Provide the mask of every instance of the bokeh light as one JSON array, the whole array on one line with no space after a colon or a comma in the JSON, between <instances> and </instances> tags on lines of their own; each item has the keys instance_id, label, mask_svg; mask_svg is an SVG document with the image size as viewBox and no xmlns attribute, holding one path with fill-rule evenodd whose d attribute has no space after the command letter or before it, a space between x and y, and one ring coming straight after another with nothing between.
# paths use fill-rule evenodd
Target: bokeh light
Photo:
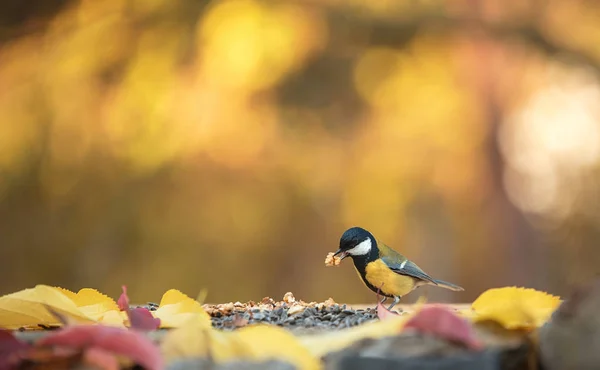
<instances>
[{"instance_id":1,"label":"bokeh light","mask_svg":"<svg viewBox=\"0 0 600 370\"><path fill-rule=\"evenodd\" d=\"M431 300L470 301L488 287L520 284L561 295L571 284L596 273L600 251L594 246L600 223L597 191L600 149L600 21L599 5L585 0L555 1L543 8L536 2L479 0L473 2L328 0L282 2L258 0L193 1L72 0L21 9L0 6L0 151L0 291L8 292L43 283L74 289L90 285L115 297L126 283L135 302L154 299L171 287L193 296L206 287L209 301L255 300L292 291L300 299L374 303L374 296L360 284L350 263L327 269L322 262L346 228L359 224L411 258L433 276L465 286L466 292L458 294L433 288L422 290Z\"/></svg>"}]
</instances>

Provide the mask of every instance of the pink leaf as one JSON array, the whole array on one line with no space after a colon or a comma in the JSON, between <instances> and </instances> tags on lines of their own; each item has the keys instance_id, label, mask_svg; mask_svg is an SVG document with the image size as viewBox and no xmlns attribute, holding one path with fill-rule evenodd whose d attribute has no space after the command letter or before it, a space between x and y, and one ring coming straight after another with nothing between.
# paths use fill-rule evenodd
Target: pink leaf
<instances>
[{"instance_id":1,"label":"pink leaf","mask_svg":"<svg viewBox=\"0 0 600 370\"><path fill-rule=\"evenodd\" d=\"M99 369L108 370L119 370L120 366L118 361L116 357L111 353L99 348L92 348L85 351L83 357L83 362L88 366Z\"/></svg>"},{"instance_id":2,"label":"pink leaf","mask_svg":"<svg viewBox=\"0 0 600 370\"><path fill-rule=\"evenodd\" d=\"M398 314L388 309L381 303L381 299L379 294L381 288L379 288L377 294L377 301L378 299L377 308L377 315L380 320L383 320L394 317L399 316Z\"/></svg>"},{"instance_id":3,"label":"pink leaf","mask_svg":"<svg viewBox=\"0 0 600 370\"><path fill-rule=\"evenodd\" d=\"M127 295L127 288L124 284L122 288L123 291L119 298L117 302L118 306L121 311L126 311L129 307L129 299Z\"/></svg>"},{"instance_id":4,"label":"pink leaf","mask_svg":"<svg viewBox=\"0 0 600 370\"><path fill-rule=\"evenodd\" d=\"M138 330L145 331L156 330L160 325L160 319L153 316L151 312L147 309L142 307L127 310L128 317L130 322L131 328Z\"/></svg>"},{"instance_id":5,"label":"pink leaf","mask_svg":"<svg viewBox=\"0 0 600 370\"><path fill-rule=\"evenodd\" d=\"M470 349L477 350L484 347L476 337L472 327L467 321L461 318L449 309L441 305L431 305L428 307L424 307L408 320L404 327L406 329L413 329L419 332L429 334L436 337L463 344Z\"/></svg>"},{"instance_id":6,"label":"pink leaf","mask_svg":"<svg viewBox=\"0 0 600 370\"><path fill-rule=\"evenodd\" d=\"M163 362L159 348L142 334L121 328L98 325L77 325L60 330L40 339L35 346L49 346L66 347L72 349L83 350L98 349L110 353L127 357L136 363L149 370L158 370L163 368Z\"/></svg>"},{"instance_id":7,"label":"pink leaf","mask_svg":"<svg viewBox=\"0 0 600 370\"><path fill-rule=\"evenodd\" d=\"M31 347L29 344L18 339L14 336L12 332L6 330L0 329L0 370L16 369L21 361L25 356L27 352Z\"/></svg>"}]
</instances>

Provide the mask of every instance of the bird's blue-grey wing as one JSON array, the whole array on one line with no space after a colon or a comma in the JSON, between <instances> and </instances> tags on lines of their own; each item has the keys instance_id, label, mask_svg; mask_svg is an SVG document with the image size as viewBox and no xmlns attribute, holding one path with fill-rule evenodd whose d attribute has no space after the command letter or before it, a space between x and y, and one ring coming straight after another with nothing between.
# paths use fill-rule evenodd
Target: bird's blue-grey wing
<instances>
[{"instance_id":1,"label":"bird's blue-grey wing","mask_svg":"<svg viewBox=\"0 0 600 370\"><path fill-rule=\"evenodd\" d=\"M408 276L428 282L437 285L436 281L419 268L416 264L406 259L401 262L395 261L391 258L387 257L381 257L382 261L392 270L397 273Z\"/></svg>"}]
</instances>

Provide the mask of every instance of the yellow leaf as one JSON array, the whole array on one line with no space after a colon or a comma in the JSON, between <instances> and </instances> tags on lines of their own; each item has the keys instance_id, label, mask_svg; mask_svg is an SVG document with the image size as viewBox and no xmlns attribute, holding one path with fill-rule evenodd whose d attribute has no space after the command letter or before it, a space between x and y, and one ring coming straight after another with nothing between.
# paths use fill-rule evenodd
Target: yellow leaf
<instances>
[{"instance_id":1,"label":"yellow leaf","mask_svg":"<svg viewBox=\"0 0 600 370\"><path fill-rule=\"evenodd\" d=\"M209 321L207 322L204 316L197 314L188 319L179 327L170 331L161 342L161 350L166 360L171 360L184 358L203 357L211 356L215 361L220 362L225 361L233 357L240 357L248 354L249 350L244 348L237 338L230 335L233 333L220 332L213 329Z\"/></svg>"},{"instance_id":2,"label":"yellow leaf","mask_svg":"<svg viewBox=\"0 0 600 370\"><path fill-rule=\"evenodd\" d=\"M164 294L157 310L153 312L153 315L161 320L160 328L176 328L181 326L187 321L197 316L202 317L209 326L211 322L210 317L205 311L200 303L179 291L174 289L171 289Z\"/></svg>"},{"instance_id":3,"label":"yellow leaf","mask_svg":"<svg viewBox=\"0 0 600 370\"><path fill-rule=\"evenodd\" d=\"M379 338L396 335L400 333L405 323L412 315L400 315L402 316L392 317L382 321L376 321L367 323L347 329L315 335L301 336L299 339L303 346L307 348L314 356L319 358L329 353L343 349L355 342L365 338Z\"/></svg>"},{"instance_id":4,"label":"yellow leaf","mask_svg":"<svg viewBox=\"0 0 600 370\"><path fill-rule=\"evenodd\" d=\"M251 358L261 361L265 361L271 359L280 359L294 364L298 369L307 370L312 370L319 369L321 365L319 360L305 347L301 343L294 335L277 326L265 325L256 325L242 328L231 334L238 336L241 341L251 352Z\"/></svg>"},{"instance_id":5,"label":"yellow leaf","mask_svg":"<svg viewBox=\"0 0 600 370\"><path fill-rule=\"evenodd\" d=\"M473 311L472 318L474 322L488 320L495 321L507 329L513 330L522 329L529 330L540 326L548 320L552 313L560 303L560 298L534 289L511 287L489 289L479 296L473 303L471 307ZM463 316L469 316L468 312L462 312Z\"/></svg>"},{"instance_id":6,"label":"yellow leaf","mask_svg":"<svg viewBox=\"0 0 600 370\"><path fill-rule=\"evenodd\" d=\"M199 293L197 297L196 296L196 301L202 305L205 301L208 294L208 290L205 288L203 288Z\"/></svg>"},{"instance_id":7,"label":"yellow leaf","mask_svg":"<svg viewBox=\"0 0 600 370\"><path fill-rule=\"evenodd\" d=\"M77 297L77 293L74 292L65 288L59 287L52 287L55 289L59 291L65 295L74 302L76 301Z\"/></svg>"},{"instance_id":8,"label":"yellow leaf","mask_svg":"<svg viewBox=\"0 0 600 370\"><path fill-rule=\"evenodd\" d=\"M71 298L83 314L95 320L100 319L106 313L113 310L119 311L117 303L111 298L94 289L87 288L83 288Z\"/></svg>"},{"instance_id":9,"label":"yellow leaf","mask_svg":"<svg viewBox=\"0 0 600 370\"><path fill-rule=\"evenodd\" d=\"M162 353L168 361L184 358L206 357L210 356L216 363L223 363L235 360L248 360L265 361L269 359L280 359L294 364L298 369L307 370L316 370L320 368L320 361L290 333L275 326L261 325L245 327L234 332L224 332L213 329L201 316L197 315L167 334L163 340L161 346Z\"/></svg>"},{"instance_id":10,"label":"yellow leaf","mask_svg":"<svg viewBox=\"0 0 600 370\"><path fill-rule=\"evenodd\" d=\"M23 290L0 297L0 327L7 329L16 329L21 327L30 328L36 328L40 325L51 326L57 326L61 324L58 319L46 309L44 305L49 306L57 312L65 315L79 322L94 322L94 320L85 315L72 300L70 295L64 293L64 289L51 287L44 285L38 285L33 288Z\"/></svg>"},{"instance_id":11,"label":"yellow leaf","mask_svg":"<svg viewBox=\"0 0 600 370\"><path fill-rule=\"evenodd\" d=\"M100 324L118 327L125 327L125 321L128 320L127 313L124 311L115 310L111 310L104 313L98 320Z\"/></svg>"},{"instance_id":12,"label":"yellow leaf","mask_svg":"<svg viewBox=\"0 0 600 370\"><path fill-rule=\"evenodd\" d=\"M176 289L171 289L166 292L163 295L159 304L159 307L188 301L194 301L194 300L185 294L180 291Z\"/></svg>"}]
</instances>

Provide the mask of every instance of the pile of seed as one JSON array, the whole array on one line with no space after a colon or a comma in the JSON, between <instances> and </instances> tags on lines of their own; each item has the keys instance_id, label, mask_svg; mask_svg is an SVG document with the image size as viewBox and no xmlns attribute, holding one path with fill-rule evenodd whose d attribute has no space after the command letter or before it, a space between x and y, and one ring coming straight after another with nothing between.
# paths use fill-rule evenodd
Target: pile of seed
<instances>
[{"instance_id":1,"label":"pile of seed","mask_svg":"<svg viewBox=\"0 0 600 370\"><path fill-rule=\"evenodd\" d=\"M289 314L290 308L285 305L271 310L266 310L258 308L252 308L246 311L239 310L235 310L227 315L219 314L212 316L212 323L215 328L226 330L232 330L250 324L263 323L276 325L290 329L304 329L308 328L328 330L336 330L354 326L377 319L377 314L375 308L351 310L344 305L335 304L331 306L325 306L320 308L312 307L308 307L300 312Z\"/></svg>"},{"instance_id":2,"label":"pile of seed","mask_svg":"<svg viewBox=\"0 0 600 370\"><path fill-rule=\"evenodd\" d=\"M204 305L204 309L211 317L214 328L225 330L232 330L246 325L259 323L277 325L297 332L302 331L312 332L323 330L336 330L354 326L377 319L376 309L351 309L344 305L338 304L331 298L319 303L315 302L306 302L296 299L292 293L288 291L281 301L276 301L269 297L265 297L259 302L252 302L242 303L238 302L213 305Z\"/></svg>"},{"instance_id":3,"label":"pile of seed","mask_svg":"<svg viewBox=\"0 0 600 370\"><path fill-rule=\"evenodd\" d=\"M276 325L297 332L313 332L323 330L336 330L355 326L377 319L377 313L375 308L359 309L352 309L345 305L340 305L330 298L323 302L306 302L296 299L291 292L287 292L281 301L276 301L269 297L265 297L259 302L250 301L245 303L235 302L214 305L206 304L202 306L211 317L213 327L224 330L233 330L247 325L260 323ZM157 309L158 305L154 303L148 303L142 306L152 311Z\"/></svg>"}]
</instances>

